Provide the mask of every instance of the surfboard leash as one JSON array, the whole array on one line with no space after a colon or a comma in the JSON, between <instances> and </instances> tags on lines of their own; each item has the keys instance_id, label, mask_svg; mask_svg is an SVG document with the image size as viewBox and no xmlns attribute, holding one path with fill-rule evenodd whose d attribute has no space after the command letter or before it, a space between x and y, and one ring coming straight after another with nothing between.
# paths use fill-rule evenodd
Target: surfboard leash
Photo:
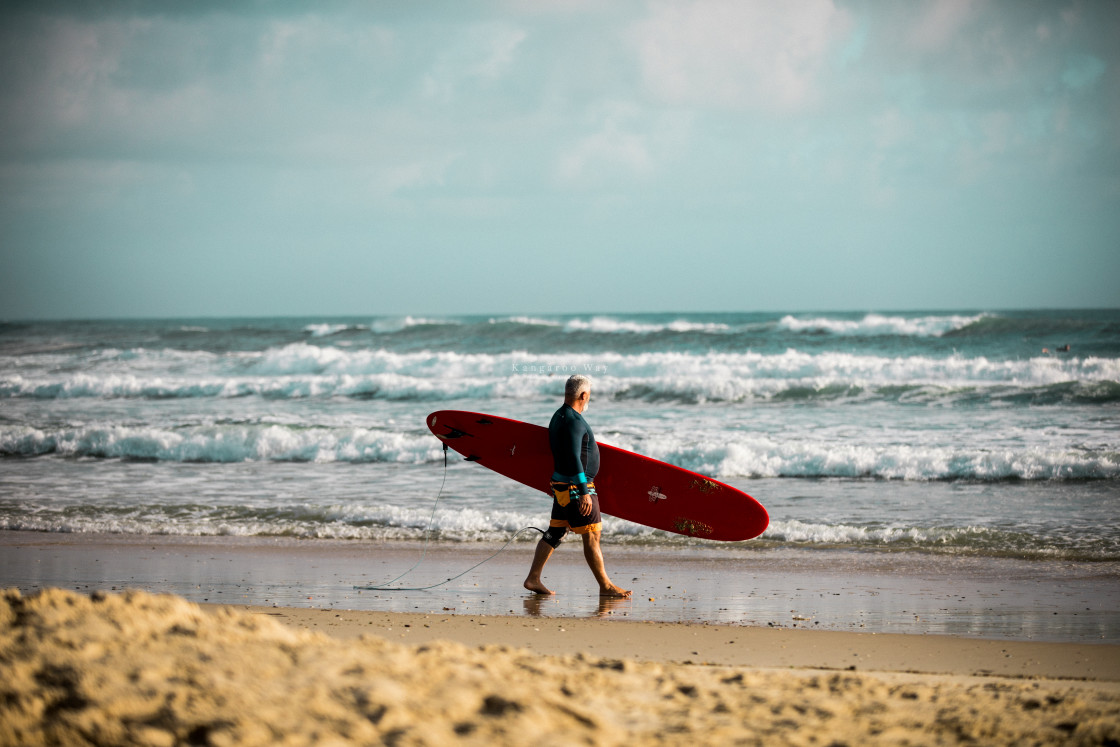
<instances>
[{"instance_id":1,"label":"surfboard leash","mask_svg":"<svg viewBox=\"0 0 1120 747\"><path fill-rule=\"evenodd\" d=\"M425 532L425 538L422 552L418 561L406 571L391 580L379 585L354 586L354 590L401 591L414 591L427 590L441 586L462 577L502 553L523 533L529 530L537 531L543 536L546 532L538 527L527 526L517 531L503 547L490 556L457 575L432 585L420 587L396 587L390 586L417 568L425 559L431 535L432 526L437 507L446 483L448 467L448 447L445 441L443 447L444 465L442 481L431 512Z\"/></svg>"}]
</instances>

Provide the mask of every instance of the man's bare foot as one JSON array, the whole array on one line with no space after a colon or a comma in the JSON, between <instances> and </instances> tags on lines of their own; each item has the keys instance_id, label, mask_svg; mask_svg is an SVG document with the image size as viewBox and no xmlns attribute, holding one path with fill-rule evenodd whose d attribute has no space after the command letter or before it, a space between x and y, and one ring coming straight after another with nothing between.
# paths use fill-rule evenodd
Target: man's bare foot
<instances>
[{"instance_id":1,"label":"man's bare foot","mask_svg":"<svg viewBox=\"0 0 1120 747\"><path fill-rule=\"evenodd\" d=\"M546 595L551 595L555 593L549 589L539 580L526 579L523 585L528 590L537 594Z\"/></svg>"},{"instance_id":2,"label":"man's bare foot","mask_svg":"<svg viewBox=\"0 0 1120 747\"><path fill-rule=\"evenodd\" d=\"M632 594L632 591L623 589L612 584L609 587L601 588L600 595L601 597L612 598L630 598Z\"/></svg>"}]
</instances>

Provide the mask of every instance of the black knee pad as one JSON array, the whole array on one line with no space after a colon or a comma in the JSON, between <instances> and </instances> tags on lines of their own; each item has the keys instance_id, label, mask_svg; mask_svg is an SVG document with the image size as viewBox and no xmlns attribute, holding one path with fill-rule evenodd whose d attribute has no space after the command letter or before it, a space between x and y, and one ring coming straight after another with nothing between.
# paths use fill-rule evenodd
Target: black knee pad
<instances>
[{"instance_id":1,"label":"black knee pad","mask_svg":"<svg viewBox=\"0 0 1120 747\"><path fill-rule=\"evenodd\" d=\"M550 527L543 535L541 539L555 549L560 545L568 531L568 527Z\"/></svg>"}]
</instances>

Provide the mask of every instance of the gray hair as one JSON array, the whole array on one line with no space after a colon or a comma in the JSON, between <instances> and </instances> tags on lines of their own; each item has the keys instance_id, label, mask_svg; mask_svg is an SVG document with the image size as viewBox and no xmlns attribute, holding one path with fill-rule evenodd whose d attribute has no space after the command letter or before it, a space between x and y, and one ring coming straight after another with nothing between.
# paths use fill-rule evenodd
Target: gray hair
<instances>
[{"instance_id":1,"label":"gray hair","mask_svg":"<svg viewBox=\"0 0 1120 747\"><path fill-rule=\"evenodd\" d=\"M586 376L579 374L574 374L567 379L565 387L565 402L571 402L577 399L582 391L587 390L589 391L591 386L591 380Z\"/></svg>"}]
</instances>

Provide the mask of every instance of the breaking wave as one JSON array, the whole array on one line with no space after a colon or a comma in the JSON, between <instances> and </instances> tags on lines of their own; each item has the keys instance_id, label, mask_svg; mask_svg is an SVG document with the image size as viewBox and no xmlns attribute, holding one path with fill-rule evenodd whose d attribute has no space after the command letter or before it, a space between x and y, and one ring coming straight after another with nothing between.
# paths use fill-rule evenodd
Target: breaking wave
<instances>
[{"instance_id":1,"label":"breaking wave","mask_svg":"<svg viewBox=\"0 0 1120 747\"><path fill-rule=\"evenodd\" d=\"M564 323L564 329L569 332L589 332L611 334L629 333L634 334L654 334L663 332L684 333L722 333L730 331L731 327L724 323L714 323L696 322L680 319L664 323L657 323L622 320L610 317L594 317L588 320L573 319Z\"/></svg>"},{"instance_id":2,"label":"breaking wave","mask_svg":"<svg viewBox=\"0 0 1120 747\"><path fill-rule=\"evenodd\" d=\"M184 462L286 461L291 462L385 462L413 464L442 458L439 442L428 435L380 431L370 429L293 426L270 424L220 424L173 428L116 426L43 429L24 427L0 426L0 456L53 456Z\"/></svg>"},{"instance_id":3,"label":"breaking wave","mask_svg":"<svg viewBox=\"0 0 1120 747\"><path fill-rule=\"evenodd\" d=\"M32 512L0 511L0 530L190 536L266 536L358 540L431 540L454 542L503 542L520 529L541 523L539 510L486 510L468 506L445 506L433 513L430 508L352 503L322 505L300 502L285 506L214 504L145 505L107 504L96 506L43 506ZM1103 561L1120 559L1120 547L1114 539L1100 538L1090 542L1052 537L1041 543L1037 534L977 526L953 527L810 522L793 519L773 522L760 537L743 546L755 550L784 547L892 552L899 551L978 556ZM612 545L661 546L704 545L707 541L660 531L619 519L604 522L603 535ZM519 542L536 542L536 533L522 533Z\"/></svg>"},{"instance_id":4,"label":"breaking wave","mask_svg":"<svg viewBox=\"0 0 1120 747\"><path fill-rule=\"evenodd\" d=\"M688 403L857 399L946 404L994 401L1033 404L1120 402L1120 360L1094 357L993 360L983 357L882 356L836 352L808 353L791 349L777 355L752 352L691 354L673 352L538 356L523 352L493 354L418 351L407 353L297 343L256 353L221 354L167 350L105 350L80 362L59 354L44 354L23 366L23 373L0 374L0 398L58 399L79 398L228 398L254 396L278 399L345 397L439 402L464 397L533 398L557 393L557 377L579 372L594 375L600 397Z\"/></svg>"},{"instance_id":5,"label":"breaking wave","mask_svg":"<svg viewBox=\"0 0 1120 747\"><path fill-rule=\"evenodd\" d=\"M757 437L729 437L718 442L686 440L673 435L637 443L615 442L619 446L695 471L723 478L791 477L804 478L835 477L914 481L947 480L1007 481L1120 479L1120 450L1103 448L1063 451L1034 447L1006 448L889 445L873 446L808 440L775 441ZM216 424L170 428L117 426L44 429L21 426L0 426L0 456L22 457L53 456L183 462L335 462L417 464L442 459L439 443L426 432L404 432L352 427L316 427L269 424Z\"/></svg>"},{"instance_id":6,"label":"breaking wave","mask_svg":"<svg viewBox=\"0 0 1120 747\"><path fill-rule=\"evenodd\" d=\"M801 478L829 477L916 481L947 480L1002 481L1007 480L1079 480L1120 478L1120 450L1108 447L1061 451L1029 446L993 449L982 446L928 446L894 445L878 446L801 439L776 442L766 438L732 437L717 443L682 443L671 437L644 442L640 449L643 454L701 473L724 478L796 477Z\"/></svg>"},{"instance_id":7,"label":"breaking wave","mask_svg":"<svg viewBox=\"0 0 1120 747\"><path fill-rule=\"evenodd\" d=\"M843 336L897 336L936 337L965 328L983 319L985 315L966 316L960 315L918 317L888 316L877 314L868 314L859 320L822 317L803 319L788 315L779 320L779 326L789 331L799 333L824 333Z\"/></svg>"}]
</instances>

